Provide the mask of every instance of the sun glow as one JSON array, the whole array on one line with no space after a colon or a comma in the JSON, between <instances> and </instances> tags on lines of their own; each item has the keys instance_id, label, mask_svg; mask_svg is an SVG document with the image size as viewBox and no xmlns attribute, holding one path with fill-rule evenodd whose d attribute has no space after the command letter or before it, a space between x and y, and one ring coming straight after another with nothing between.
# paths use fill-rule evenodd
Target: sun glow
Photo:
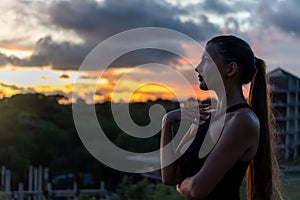
<instances>
[{"instance_id":1,"label":"sun glow","mask_svg":"<svg viewBox=\"0 0 300 200\"><path fill-rule=\"evenodd\" d=\"M0 48L0 53L1 53L7 56L14 56L20 58L27 58L31 56L33 52L33 50L31 49L21 49L5 48Z\"/></svg>"},{"instance_id":2,"label":"sun glow","mask_svg":"<svg viewBox=\"0 0 300 200\"><path fill-rule=\"evenodd\" d=\"M55 70L50 67L37 68L32 67L30 68L6 66L0 69L0 77L1 97L8 97L15 94L26 93L35 93L35 92L52 95L56 94L60 94L67 97L59 102L63 104L75 102L75 99L83 99L88 103L95 103L109 100L116 102L140 102L150 100L155 100L159 98L164 99L176 100L187 99L194 95L187 92L186 86L172 81L172 77L168 77L171 81L169 85L161 85L154 82L149 84L148 77L145 79L140 75L146 72L142 71L136 71L136 73L125 79L119 79L125 74L131 71L133 69L127 68L110 69L99 77L100 72L84 72L60 70ZM208 94L199 90L198 85L193 85L194 90L197 98L202 100L210 96ZM78 91L73 91L75 82L78 87Z\"/></svg>"}]
</instances>

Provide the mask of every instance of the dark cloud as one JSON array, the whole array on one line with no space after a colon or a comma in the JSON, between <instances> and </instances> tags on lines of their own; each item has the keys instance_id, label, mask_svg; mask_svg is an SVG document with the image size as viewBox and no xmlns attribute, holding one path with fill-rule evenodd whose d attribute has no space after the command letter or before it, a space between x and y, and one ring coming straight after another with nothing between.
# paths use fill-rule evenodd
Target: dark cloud
<instances>
[{"instance_id":1,"label":"dark cloud","mask_svg":"<svg viewBox=\"0 0 300 200\"><path fill-rule=\"evenodd\" d=\"M23 88L24 87L15 86L17 85L8 84L1 82L0 81L0 86L7 88L9 88L13 90L22 90Z\"/></svg>"},{"instance_id":2,"label":"dark cloud","mask_svg":"<svg viewBox=\"0 0 300 200\"><path fill-rule=\"evenodd\" d=\"M0 54L0 66L3 66L7 64L8 62L8 57L5 55L1 53Z\"/></svg>"},{"instance_id":3,"label":"dark cloud","mask_svg":"<svg viewBox=\"0 0 300 200\"><path fill-rule=\"evenodd\" d=\"M213 14L214 17L220 18L220 22L224 20L224 26L221 32L207 31L211 33L210 37L221 34L233 34L244 37L248 34L239 27L244 26L249 26L248 23L251 26L252 19L258 21L252 17L243 18L245 17L239 17L239 14L253 13L257 7L257 1L248 1L230 0L226 1L218 0L206 0L204 1L200 1L199 3L195 4L188 5L186 9L189 11L189 15L198 20L200 20L200 23L203 24L203 22L210 24L208 18L209 14Z\"/></svg>"},{"instance_id":4,"label":"dark cloud","mask_svg":"<svg viewBox=\"0 0 300 200\"><path fill-rule=\"evenodd\" d=\"M23 62L23 65L32 66L42 66L51 65L57 69L78 69L81 63L84 59L87 54L92 48L92 46L87 44L82 45L74 44L67 42L58 43L52 40L51 36L47 36L47 37L40 39L37 43L34 50L34 54L28 59Z\"/></svg>"},{"instance_id":5,"label":"dark cloud","mask_svg":"<svg viewBox=\"0 0 300 200\"><path fill-rule=\"evenodd\" d=\"M107 0L101 3L90 0L85 1L77 0L71 1L60 1L52 5L49 10L51 23L63 28L68 29L75 30L80 36L86 40L96 40L98 42L122 31L134 28L151 26L169 28L182 32L192 37L197 40L205 40L213 33L218 32L218 28L212 24L207 22L202 24L196 24L190 21L182 22L179 19L179 15L187 14L187 11L171 5L163 1L143 0L145 1L133 0L125 0L121 1L117 0Z\"/></svg>"},{"instance_id":6,"label":"dark cloud","mask_svg":"<svg viewBox=\"0 0 300 200\"><path fill-rule=\"evenodd\" d=\"M227 31L228 32L237 34L238 32L239 34L240 29L238 20L232 17L230 17L225 20L225 24Z\"/></svg>"},{"instance_id":7,"label":"dark cloud","mask_svg":"<svg viewBox=\"0 0 300 200\"><path fill-rule=\"evenodd\" d=\"M0 66L3 66L8 64L17 65L18 65L23 62L22 60L17 57L13 56L8 56L4 54L3 55L0 51Z\"/></svg>"},{"instance_id":8,"label":"dark cloud","mask_svg":"<svg viewBox=\"0 0 300 200\"><path fill-rule=\"evenodd\" d=\"M268 26L272 25L287 33L300 37L300 24L299 26L300 18L300 1L296 0L282 1L276 0L278 1L267 1L261 4L259 10L264 20L264 25L268 25Z\"/></svg>"},{"instance_id":9,"label":"dark cloud","mask_svg":"<svg viewBox=\"0 0 300 200\"><path fill-rule=\"evenodd\" d=\"M246 1L230 0L226 1L218 0L206 0L204 1L200 1L200 2L196 4L192 4L187 6L186 9L189 13L189 16L192 16L198 19L204 17L208 16L208 14L214 14L221 18L228 17L228 15L236 14L240 12L250 12L254 10L252 9L257 7L255 1Z\"/></svg>"},{"instance_id":10,"label":"dark cloud","mask_svg":"<svg viewBox=\"0 0 300 200\"><path fill-rule=\"evenodd\" d=\"M87 79L97 79L100 77L94 76L83 75L78 78L80 79L84 79L82 80Z\"/></svg>"},{"instance_id":11,"label":"dark cloud","mask_svg":"<svg viewBox=\"0 0 300 200\"><path fill-rule=\"evenodd\" d=\"M29 87L19 86L12 84L8 84L1 82L0 81L0 85L1 87L13 90L18 91L21 93L35 93L35 91L33 87Z\"/></svg>"},{"instance_id":12,"label":"dark cloud","mask_svg":"<svg viewBox=\"0 0 300 200\"><path fill-rule=\"evenodd\" d=\"M46 66L51 65L53 68L58 69L66 70L73 69L78 69L80 65L86 56L91 50L94 46L89 44L84 44L80 45L67 42L63 42L59 43L52 40L51 36L47 36L40 39L35 45L34 49L34 53L29 58L21 59L17 57L13 56L7 56L4 54L0 53L0 66L3 66L7 64L11 64L17 66Z\"/></svg>"},{"instance_id":13,"label":"dark cloud","mask_svg":"<svg viewBox=\"0 0 300 200\"><path fill-rule=\"evenodd\" d=\"M163 50L153 49L143 49L141 50L135 50L121 56L113 62L110 66L111 67L133 67L144 64L151 63L158 63L167 65L171 66L171 65L175 66L179 62L175 59L180 58L179 56L169 52Z\"/></svg>"},{"instance_id":14,"label":"dark cloud","mask_svg":"<svg viewBox=\"0 0 300 200\"><path fill-rule=\"evenodd\" d=\"M146 0L142 1L136 0L106 0L99 3L94 0L73 0L71 1L52 1L47 11L43 10L44 15L48 13L48 17L44 17L40 19L44 25L53 26L60 30L70 30L75 32L84 42L81 44L75 44L71 42L56 42L49 36L41 38L36 44L34 49L34 53L29 59L8 58L6 57L0 64L10 63L15 65L24 66L46 66L50 65L54 68L63 70L78 69L80 65L88 54L98 43L107 38L122 31L134 28L145 27L163 27L179 31L190 36L197 41L207 40L211 36L221 32L214 24L210 23L208 19L205 15L201 15L201 22L197 24L191 21L182 22L178 17L189 13L182 8L176 7L163 1L154 0ZM166 64L172 63L176 63L177 55L175 55L157 50L157 51L146 49L132 52L116 60L111 66L116 67L124 66L128 67L151 62ZM180 49L184 52L178 41L174 41L172 48ZM126 43L121 45L131 45Z\"/></svg>"},{"instance_id":15,"label":"dark cloud","mask_svg":"<svg viewBox=\"0 0 300 200\"><path fill-rule=\"evenodd\" d=\"M221 0L206 0L203 4L201 3L203 8L214 13L221 14L226 14L234 11L234 9L228 5L223 2L225 1Z\"/></svg>"},{"instance_id":16,"label":"dark cloud","mask_svg":"<svg viewBox=\"0 0 300 200\"><path fill-rule=\"evenodd\" d=\"M0 66L3 66L7 64L11 64L17 66L46 66L51 65L53 68L58 69L66 70L71 69L78 69L80 65L86 56L91 50L94 45L86 44L79 45L68 42L64 42L60 43L53 41L50 36L45 36L47 37L42 38L37 42L35 46L33 55L28 58L23 59L13 56L7 56L4 54L0 53Z\"/></svg>"},{"instance_id":17,"label":"dark cloud","mask_svg":"<svg viewBox=\"0 0 300 200\"><path fill-rule=\"evenodd\" d=\"M95 95L101 96L105 95L103 93L97 90L95 93Z\"/></svg>"},{"instance_id":18,"label":"dark cloud","mask_svg":"<svg viewBox=\"0 0 300 200\"><path fill-rule=\"evenodd\" d=\"M4 65L9 63L21 66L46 66L51 65L53 68L58 69L66 70L73 69L78 69L85 58L88 54L93 48L93 45L83 44L79 45L68 42L58 43L53 41L51 37L47 35L47 37L40 39L37 43L34 50L34 54L30 58L21 60L21 59L14 57L5 57L0 64ZM167 52L162 50L152 49L144 49L140 50L136 50L123 55L116 59L109 67L132 67L143 64L148 63L160 63L165 64L176 63L176 58L179 56ZM178 44L174 44L171 48L181 48ZM121 44L118 48L122 48Z\"/></svg>"},{"instance_id":19,"label":"dark cloud","mask_svg":"<svg viewBox=\"0 0 300 200\"><path fill-rule=\"evenodd\" d=\"M63 74L58 77L61 79L70 79L70 76L66 74Z\"/></svg>"},{"instance_id":20,"label":"dark cloud","mask_svg":"<svg viewBox=\"0 0 300 200\"><path fill-rule=\"evenodd\" d=\"M121 1L115 0L107 0L100 3L90 0L86 1L76 0L71 1L60 1L52 5L49 9L50 24L53 24L61 28L74 31L87 43L96 45L103 40L113 35L126 30L134 28L151 26L168 28L179 31L186 34L199 41L205 40L213 34L219 32L218 28L207 20L204 15L202 22L198 24L190 21L183 22L179 20L179 15L188 13L184 10L173 6L163 1L159 2L150 0L141 1L135 0L125 0ZM130 67L152 62L165 64L176 63L176 55L158 50L145 49L131 52L121 57L111 64L112 67L121 67L123 66ZM79 57L73 54L76 59L71 64L65 63L69 66L78 66L84 58L80 57L89 53L83 51ZM183 49L175 40L171 49ZM53 65L57 68L64 68L57 65L61 63L54 62ZM36 60L44 59L38 52ZM78 50L85 50L85 48L75 48ZM70 58L73 52L70 50ZM131 45L127 43L122 45ZM52 55L53 58L58 55Z\"/></svg>"}]
</instances>

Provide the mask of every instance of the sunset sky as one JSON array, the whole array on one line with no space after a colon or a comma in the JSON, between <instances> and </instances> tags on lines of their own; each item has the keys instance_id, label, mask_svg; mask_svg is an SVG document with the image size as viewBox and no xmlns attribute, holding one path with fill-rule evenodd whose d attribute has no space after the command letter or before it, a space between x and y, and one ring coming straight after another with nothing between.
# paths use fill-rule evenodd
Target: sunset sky
<instances>
[{"instance_id":1,"label":"sunset sky","mask_svg":"<svg viewBox=\"0 0 300 200\"><path fill-rule=\"evenodd\" d=\"M169 66L180 73L189 80L192 86L197 92L197 97L203 99L207 97L206 93L201 92L198 88L197 77L192 66L186 61L178 56L157 50L149 49L131 52L122 56L112 63L107 70L101 72L101 80L97 69L77 72L81 64L91 50L104 40L125 30L142 27L160 27L167 28L184 33L203 45L213 36L221 34L232 34L243 38L252 46L256 56L264 59L270 70L280 67L293 74L300 77L300 11L300 1L296 0L231 0L225 1L219 0L87 0L1 0L0 26L0 81L1 97L8 97L15 94L38 92L48 94L61 94L72 100L72 91L75 81L80 84L80 91L74 92L73 97L85 99L89 103L111 99L115 101L142 101L159 98L169 99L193 97L185 84L179 81L168 71L151 64L145 68L132 70L137 66L149 63L158 63ZM194 52L179 41L174 41L174 47L198 57L201 52ZM99 83L95 92L93 88L95 82ZM123 76L122 82L118 80Z\"/></svg>"}]
</instances>

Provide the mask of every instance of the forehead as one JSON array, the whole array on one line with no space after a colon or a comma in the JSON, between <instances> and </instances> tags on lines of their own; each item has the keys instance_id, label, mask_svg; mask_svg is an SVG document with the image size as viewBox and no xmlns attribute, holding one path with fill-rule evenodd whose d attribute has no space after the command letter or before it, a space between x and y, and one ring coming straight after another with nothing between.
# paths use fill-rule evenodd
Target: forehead
<instances>
[{"instance_id":1,"label":"forehead","mask_svg":"<svg viewBox=\"0 0 300 200\"><path fill-rule=\"evenodd\" d=\"M224 58L223 57L219 52L219 48L216 44L212 43L209 43L206 47L204 52L203 55L203 56L207 56L207 55L211 57L213 59L222 58L220 57Z\"/></svg>"}]
</instances>

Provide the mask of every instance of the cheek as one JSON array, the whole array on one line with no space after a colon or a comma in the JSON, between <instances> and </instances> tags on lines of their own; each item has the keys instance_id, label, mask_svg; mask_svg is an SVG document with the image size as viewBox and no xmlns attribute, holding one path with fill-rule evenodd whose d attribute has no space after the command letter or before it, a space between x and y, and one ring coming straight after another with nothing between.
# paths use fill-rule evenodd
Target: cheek
<instances>
[{"instance_id":1,"label":"cheek","mask_svg":"<svg viewBox=\"0 0 300 200\"><path fill-rule=\"evenodd\" d=\"M207 76L209 71L209 66L210 68L209 64L206 63L202 65L202 69L201 72L202 70L202 75L205 76Z\"/></svg>"},{"instance_id":2,"label":"cheek","mask_svg":"<svg viewBox=\"0 0 300 200\"><path fill-rule=\"evenodd\" d=\"M215 86L218 85L218 82L221 81L220 78L220 73L218 69L215 65L207 65L203 71L203 78L204 80L202 84L204 85L200 85L200 88L203 90L209 90L207 89L213 90L217 87Z\"/></svg>"},{"instance_id":3,"label":"cheek","mask_svg":"<svg viewBox=\"0 0 300 200\"><path fill-rule=\"evenodd\" d=\"M212 65L208 63L209 64L205 64L203 68L203 76L205 81L207 81L212 77L213 73L214 69L213 71L213 67Z\"/></svg>"}]
</instances>

